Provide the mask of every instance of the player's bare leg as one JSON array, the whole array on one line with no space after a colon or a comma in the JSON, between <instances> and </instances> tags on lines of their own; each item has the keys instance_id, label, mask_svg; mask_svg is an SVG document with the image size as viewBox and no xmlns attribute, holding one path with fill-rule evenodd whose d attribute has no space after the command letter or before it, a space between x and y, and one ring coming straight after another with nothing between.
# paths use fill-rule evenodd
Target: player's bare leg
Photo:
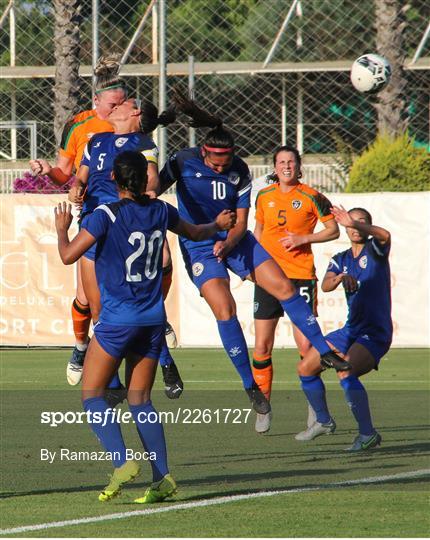
<instances>
[{"instance_id":1,"label":"player's bare leg","mask_svg":"<svg viewBox=\"0 0 430 540\"><path fill-rule=\"evenodd\" d=\"M162 258L163 256L162 269L163 274L162 283L162 289L164 301L166 299L170 289L172 281L173 266L171 254L169 244L166 238L163 245ZM166 325L166 343L169 348L177 348L177 340L175 332L171 325L167 320Z\"/></svg>"},{"instance_id":2,"label":"player's bare leg","mask_svg":"<svg viewBox=\"0 0 430 540\"><path fill-rule=\"evenodd\" d=\"M175 332L170 323L166 320L165 339L165 343L162 348L159 360L162 370L165 392L166 396L170 399L176 399L180 397L184 388L183 382L176 364L169 350L177 347L177 340ZM173 270L171 254L167 239L165 239L163 246L162 291L164 300L165 300L171 287Z\"/></svg>"},{"instance_id":3,"label":"player's bare leg","mask_svg":"<svg viewBox=\"0 0 430 540\"><path fill-rule=\"evenodd\" d=\"M112 409L104 398L105 387L119 367L120 362L105 351L94 335L89 345L83 372L82 387L82 399L84 408L88 415L88 422L106 451L110 452L115 456L121 456L114 459L114 470L109 484L99 494L99 501L104 502L108 501L120 494L122 485L131 481L140 473L140 465L135 460L126 460L126 451L119 422L115 421ZM100 416L99 420L96 415Z\"/></svg>"},{"instance_id":4,"label":"player's bare leg","mask_svg":"<svg viewBox=\"0 0 430 540\"><path fill-rule=\"evenodd\" d=\"M128 401L140 438L145 449L156 457L150 461L153 474L153 482L142 497L138 498L133 502L143 504L160 502L174 495L177 490L176 482L169 473L167 462L167 454L163 427L158 415L151 402L150 397L158 363L156 359L133 357L127 357L126 373L128 388Z\"/></svg>"},{"instance_id":5,"label":"player's bare leg","mask_svg":"<svg viewBox=\"0 0 430 540\"><path fill-rule=\"evenodd\" d=\"M81 381L83 364L88 344L88 334L92 316L88 300L85 294L82 281L81 260L79 260L76 265L77 271L77 284L76 297L72 305L72 314L73 326L75 337L75 346L73 350L72 355L66 367L66 376L69 384L75 386Z\"/></svg>"},{"instance_id":6,"label":"player's bare leg","mask_svg":"<svg viewBox=\"0 0 430 540\"><path fill-rule=\"evenodd\" d=\"M100 290L99 289L95 269L95 262L89 259L88 260L85 256L80 258L81 266L81 271L82 283L91 311L93 321L97 322L99 319L101 308Z\"/></svg>"},{"instance_id":7,"label":"player's bare leg","mask_svg":"<svg viewBox=\"0 0 430 540\"><path fill-rule=\"evenodd\" d=\"M83 401L90 398L104 396L104 392L107 385L118 368L121 362L109 355L101 346L95 337L89 342L87 356L83 371L81 392Z\"/></svg>"},{"instance_id":8,"label":"player's bare leg","mask_svg":"<svg viewBox=\"0 0 430 540\"><path fill-rule=\"evenodd\" d=\"M100 291L98 285L95 268L95 262L85 257L80 258L82 273L82 281L85 293L88 299L94 323L97 323L100 317L101 305ZM107 382L105 393L105 398L109 405L114 408L114 407L125 400L127 393L125 388L121 383L118 373L114 373L110 381Z\"/></svg>"},{"instance_id":9,"label":"player's bare leg","mask_svg":"<svg viewBox=\"0 0 430 540\"><path fill-rule=\"evenodd\" d=\"M316 319L306 301L298 294L294 285L290 279L285 275L277 263L272 259L268 259L258 266L248 278L279 300L284 310L295 325L298 326L315 347L321 352L321 364L325 367L333 368L337 371L348 370L350 367L348 363L333 352L328 346L322 334Z\"/></svg>"}]
</instances>

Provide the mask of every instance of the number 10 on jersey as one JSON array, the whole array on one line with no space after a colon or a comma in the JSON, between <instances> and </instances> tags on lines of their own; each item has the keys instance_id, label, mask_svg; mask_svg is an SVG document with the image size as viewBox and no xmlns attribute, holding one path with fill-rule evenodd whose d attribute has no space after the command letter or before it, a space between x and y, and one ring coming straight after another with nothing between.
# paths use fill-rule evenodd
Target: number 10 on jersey
<instances>
[{"instance_id":1,"label":"number 10 on jersey","mask_svg":"<svg viewBox=\"0 0 430 540\"><path fill-rule=\"evenodd\" d=\"M213 199L216 200L222 200L226 198L226 187L225 183L214 180L211 183L213 190Z\"/></svg>"}]
</instances>

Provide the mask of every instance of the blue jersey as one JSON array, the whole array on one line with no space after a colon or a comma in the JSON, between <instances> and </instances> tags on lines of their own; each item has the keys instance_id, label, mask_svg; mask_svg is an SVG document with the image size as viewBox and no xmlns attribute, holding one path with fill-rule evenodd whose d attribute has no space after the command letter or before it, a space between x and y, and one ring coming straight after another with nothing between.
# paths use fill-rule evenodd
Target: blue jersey
<instances>
[{"instance_id":1,"label":"blue jersey","mask_svg":"<svg viewBox=\"0 0 430 540\"><path fill-rule=\"evenodd\" d=\"M144 205L128 199L100 206L84 218L82 227L97 239L95 262L97 280L100 288L102 309L99 321L112 325L149 326L165 323L165 312L161 289L162 273L162 248L167 229L175 228L179 219L178 211L172 206L162 201L147 199Z\"/></svg>"},{"instance_id":2,"label":"blue jersey","mask_svg":"<svg viewBox=\"0 0 430 540\"><path fill-rule=\"evenodd\" d=\"M391 295L390 268L388 259L390 246L379 244L376 239L372 238L367 240L359 256L354 259L351 248L335 255L331 260L327 270L336 274L349 274L357 280L359 285L357 290L352 293L346 293L348 308L348 315L346 326L355 334L368 334L376 337L381 341L391 342L393 329L391 317Z\"/></svg>"},{"instance_id":3,"label":"blue jersey","mask_svg":"<svg viewBox=\"0 0 430 540\"><path fill-rule=\"evenodd\" d=\"M82 212L84 214L92 211L98 206L103 203L108 203L117 201L119 197L116 185L111 176L114 160L117 155L125 151L134 151L141 152L149 162L157 163L157 148L151 138L140 132L126 134L102 133L94 135L86 146L84 152L81 164L89 167L89 176L86 194Z\"/></svg>"},{"instance_id":4,"label":"blue jersey","mask_svg":"<svg viewBox=\"0 0 430 540\"><path fill-rule=\"evenodd\" d=\"M251 177L248 167L244 161L238 157L234 156L232 164L228 171L221 173L217 173L204 164L201 148L184 149L170 156L160 174L160 183L166 185L176 181L179 216L183 219L194 224L211 223L223 209L250 208ZM193 242L181 237L181 243L188 249L197 249L202 246L212 246L216 241L225 239L228 231L221 231L210 239L198 242Z\"/></svg>"}]
</instances>

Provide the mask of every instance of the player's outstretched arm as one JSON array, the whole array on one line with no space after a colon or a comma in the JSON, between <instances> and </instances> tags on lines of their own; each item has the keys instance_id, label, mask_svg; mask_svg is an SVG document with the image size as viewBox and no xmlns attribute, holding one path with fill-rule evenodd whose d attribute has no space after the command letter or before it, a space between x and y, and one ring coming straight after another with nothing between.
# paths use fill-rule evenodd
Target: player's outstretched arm
<instances>
[{"instance_id":1,"label":"player's outstretched arm","mask_svg":"<svg viewBox=\"0 0 430 540\"><path fill-rule=\"evenodd\" d=\"M383 228L378 226L369 224L362 221L353 220L347 210L342 206L338 207L334 205L331 209L336 221L341 225L345 227L351 227L368 236L372 236L374 238L382 245L390 243L391 239L390 232Z\"/></svg>"},{"instance_id":2,"label":"player's outstretched arm","mask_svg":"<svg viewBox=\"0 0 430 540\"><path fill-rule=\"evenodd\" d=\"M211 238L218 232L224 230L229 230L235 226L236 220L236 213L230 210L223 210L212 223L195 225L181 219L180 218L176 226L172 231L177 234L194 241L199 241Z\"/></svg>"},{"instance_id":3,"label":"player's outstretched arm","mask_svg":"<svg viewBox=\"0 0 430 540\"><path fill-rule=\"evenodd\" d=\"M82 229L74 239L70 243L68 235L68 230L72 222L73 218L71 210L72 209L71 205L64 202L57 205L59 206L54 209L55 221L55 226L57 231L58 241L58 249L62 262L66 265L72 264L75 262L95 243L96 239L86 230Z\"/></svg>"}]
</instances>

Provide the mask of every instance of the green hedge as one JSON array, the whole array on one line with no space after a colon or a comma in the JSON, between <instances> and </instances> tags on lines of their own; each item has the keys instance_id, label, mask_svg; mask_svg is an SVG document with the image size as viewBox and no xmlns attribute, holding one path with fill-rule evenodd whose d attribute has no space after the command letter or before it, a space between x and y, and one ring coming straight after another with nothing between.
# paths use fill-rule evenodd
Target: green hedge
<instances>
[{"instance_id":1,"label":"green hedge","mask_svg":"<svg viewBox=\"0 0 430 540\"><path fill-rule=\"evenodd\" d=\"M350 171L348 184L345 189L346 192L412 191L425 191L430 190L430 154L425 148L417 148L413 146L413 142L406 134L393 139L386 136L380 136L358 157L354 161Z\"/></svg>"}]
</instances>

